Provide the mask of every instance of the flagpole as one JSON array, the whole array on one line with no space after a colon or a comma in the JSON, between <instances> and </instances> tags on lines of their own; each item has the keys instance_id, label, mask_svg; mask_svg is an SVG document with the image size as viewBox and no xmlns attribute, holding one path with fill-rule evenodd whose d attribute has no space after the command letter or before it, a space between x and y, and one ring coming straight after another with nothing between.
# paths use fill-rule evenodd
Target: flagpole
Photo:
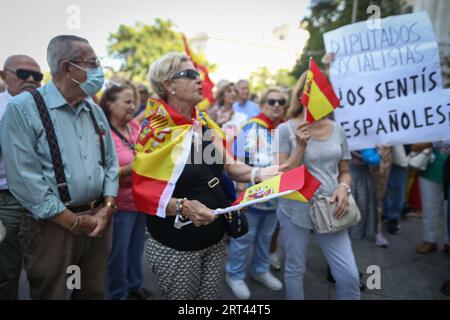
<instances>
[{"instance_id":1,"label":"flagpole","mask_svg":"<svg viewBox=\"0 0 450 320\"><path fill-rule=\"evenodd\" d=\"M356 21L357 15L358 1L359 0L353 0L352 15L352 21L350 22L355 23Z\"/></svg>"}]
</instances>

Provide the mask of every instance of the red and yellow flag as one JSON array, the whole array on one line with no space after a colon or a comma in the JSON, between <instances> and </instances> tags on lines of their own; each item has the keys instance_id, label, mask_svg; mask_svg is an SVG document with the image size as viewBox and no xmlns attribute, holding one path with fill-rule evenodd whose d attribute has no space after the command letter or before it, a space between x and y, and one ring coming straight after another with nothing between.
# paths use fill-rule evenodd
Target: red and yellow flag
<instances>
[{"instance_id":1,"label":"red and yellow flag","mask_svg":"<svg viewBox=\"0 0 450 320\"><path fill-rule=\"evenodd\" d=\"M135 148L135 156L132 168L133 195L137 210L152 215L157 215L165 218L167 205L175 188L177 182L184 168L191 150L192 141L194 134L194 121L200 121L204 126L214 130L218 138L224 140L224 134L218 126L203 112L193 110L192 119L188 120L165 102L161 100L150 98L146 110L146 117L141 126L141 130Z\"/></svg>"},{"instance_id":2,"label":"red and yellow flag","mask_svg":"<svg viewBox=\"0 0 450 320\"><path fill-rule=\"evenodd\" d=\"M249 205L258 202L266 201L272 198L281 197L304 202L308 202L312 197L317 189L320 185L320 183L307 169L304 165L301 166L248 188L241 195L233 204L234 205L244 204Z\"/></svg>"},{"instance_id":3,"label":"red and yellow flag","mask_svg":"<svg viewBox=\"0 0 450 320\"><path fill-rule=\"evenodd\" d=\"M326 77L319 68L311 56L303 93L301 97L301 102L306 108L306 122L313 122L326 116L339 106L340 102L333 89Z\"/></svg>"},{"instance_id":4,"label":"red and yellow flag","mask_svg":"<svg viewBox=\"0 0 450 320\"><path fill-rule=\"evenodd\" d=\"M183 41L186 54L189 56L194 66L199 72L201 76L202 80L203 93L204 99L199 103L197 107L202 111L207 109L214 104L215 100L213 92L214 84L209 77L208 71L206 66L202 65L198 57L194 54L193 54L188 45L187 40L184 34L182 34Z\"/></svg>"}]
</instances>

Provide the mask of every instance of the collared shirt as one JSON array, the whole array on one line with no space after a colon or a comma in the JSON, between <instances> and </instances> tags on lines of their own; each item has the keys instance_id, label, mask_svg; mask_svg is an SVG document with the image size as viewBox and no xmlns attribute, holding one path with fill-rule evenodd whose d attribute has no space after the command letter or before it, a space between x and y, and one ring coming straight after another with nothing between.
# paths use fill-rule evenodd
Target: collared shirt
<instances>
[{"instance_id":1,"label":"collared shirt","mask_svg":"<svg viewBox=\"0 0 450 320\"><path fill-rule=\"evenodd\" d=\"M237 112L241 112L246 114L248 118L249 119L254 117L260 114L260 109L259 105L252 101L248 100L243 104L239 104L241 102L237 101L233 104L233 109Z\"/></svg>"},{"instance_id":2,"label":"collared shirt","mask_svg":"<svg viewBox=\"0 0 450 320\"><path fill-rule=\"evenodd\" d=\"M9 94L7 88L4 92L0 93L0 122L3 117L6 110L7 105L13 97ZM0 147L0 190L3 190L8 189L5 170L4 165L1 146Z\"/></svg>"},{"instance_id":3,"label":"collared shirt","mask_svg":"<svg viewBox=\"0 0 450 320\"><path fill-rule=\"evenodd\" d=\"M51 80L49 83L38 89L47 105L61 152L62 161L70 195L72 200L70 205L83 205L102 196L116 196L118 191L118 163L108 122L101 109L91 100L89 101L101 131L105 146L105 168L100 164L101 158L99 138L95 131L89 114L89 110L83 101L75 108L70 106ZM59 197L51 156L44 128L42 124L38 110L33 98L29 93L22 93L12 99L0 125L0 136L9 188L17 200L37 219L47 219L57 215L66 209Z\"/></svg>"}]
</instances>

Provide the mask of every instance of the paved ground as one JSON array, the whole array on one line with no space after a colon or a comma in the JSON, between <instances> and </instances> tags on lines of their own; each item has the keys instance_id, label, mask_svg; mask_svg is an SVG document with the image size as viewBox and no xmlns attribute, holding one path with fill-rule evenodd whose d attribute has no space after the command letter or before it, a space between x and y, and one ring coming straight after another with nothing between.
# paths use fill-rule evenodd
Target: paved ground
<instances>
[{"instance_id":1,"label":"paved ground","mask_svg":"<svg viewBox=\"0 0 450 320\"><path fill-rule=\"evenodd\" d=\"M443 299L450 300L450 296L446 296L440 293L439 289L443 282L450 279L450 257L442 252L442 245L440 251L424 256L415 253L415 246L421 242L421 221L416 219L407 219L402 222L402 233L398 235L386 236L390 242L390 248L377 248L372 241L362 240L355 242L353 247L359 270L365 273L368 265L378 265L381 269L381 289L365 290L362 294L362 298L367 300L380 299ZM315 240L313 238L309 251L308 270L305 276L305 299L334 299L334 286L326 280L326 263ZM272 292L250 278L247 282L252 293L252 299L273 300L284 299L284 292ZM157 282L145 261L145 280L146 286L157 299L159 296ZM20 285L20 299L29 299L25 275L23 273ZM228 287L224 284L220 299L235 299ZM278 278L283 279L283 272L273 272Z\"/></svg>"}]
</instances>

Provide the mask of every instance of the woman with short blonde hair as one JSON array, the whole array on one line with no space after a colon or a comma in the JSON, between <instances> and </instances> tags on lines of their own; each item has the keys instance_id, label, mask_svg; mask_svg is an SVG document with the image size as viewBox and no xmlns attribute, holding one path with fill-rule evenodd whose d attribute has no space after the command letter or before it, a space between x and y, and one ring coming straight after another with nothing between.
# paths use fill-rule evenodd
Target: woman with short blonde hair
<instances>
[{"instance_id":1,"label":"woman with short blonde hair","mask_svg":"<svg viewBox=\"0 0 450 320\"><path fill-rule=\"evenodd\" d=\"M187 56L181 53L169 53L156 61L150 67L149 76L152 87L160 99L150 99L149 104L148 116L143 123L134 162L159 175L161 171L173 169L170 182L164 185L162 180L153 179L151 186L147 180L136 180L133 186L135 198L138 208L147 213L147 224L150 235L146 245L146 254L152 269L157 276L162 299L217 299L221 284L226 254L225 247L225 233L227 221L223 215L216 215L213 210L220 207L228 207L217 195L222 173L225 169L233 180L246 182L256 175L256 180L261 181L278 174L278 166L256 172L251 167L236 161L226 152L221 142L219 128L206 114L196 109L197 104L203 100L202 81L198 72ZM173 152L180 150L184 158L171 166ZM175 136L175 132L182 132L179 139ZM213 159L203 158L213 154ZM145 181L140 186L139 181Z\"/></svg>"}]
</instances>

